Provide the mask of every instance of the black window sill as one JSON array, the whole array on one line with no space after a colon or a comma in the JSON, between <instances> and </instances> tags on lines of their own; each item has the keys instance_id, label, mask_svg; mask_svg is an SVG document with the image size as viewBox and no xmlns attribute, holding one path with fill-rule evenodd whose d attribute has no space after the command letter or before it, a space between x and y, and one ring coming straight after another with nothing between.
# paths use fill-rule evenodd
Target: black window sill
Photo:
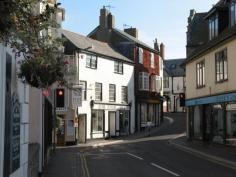
<instances>
[{"instance_id":1,"label":"black window sill","mask_svg":"<svg viewBox=\"0 0 236 177\"><path fill-rule=\"evenodd\" d=\"M205 85L201 85L203 86L197 86L196 89L200 89L205 88Z\"/></svg>"},{"instance_id":2,"label":"black window sill","mask_svg":"<svg viewBox=\"0 0 236 177\"><path fill-rule=\"evenodd\" d=\"M221 84L228 81L228 79L224 79L222 80L214 82L217 84Z\"/></svg>"},{"instance_id":3,"label":"black window sill","mask_svg":"<svg viewBox=\"0 0 236 177\"><path fill-rule=\"evenodd\" d=\"M123 71L122 73L116 72L113 73L123 75Z\"/></svg>"},{"instance_id":4,"label":"black window sill","mask_svg":"<svg viewBox=\"0 0 236 177\"><path fill-rule=\"evenodd\" d=\"M88 66L85 67L87 68L96 70L97 68L98 67L93 68Z\"/></svg>"}]
</instances>

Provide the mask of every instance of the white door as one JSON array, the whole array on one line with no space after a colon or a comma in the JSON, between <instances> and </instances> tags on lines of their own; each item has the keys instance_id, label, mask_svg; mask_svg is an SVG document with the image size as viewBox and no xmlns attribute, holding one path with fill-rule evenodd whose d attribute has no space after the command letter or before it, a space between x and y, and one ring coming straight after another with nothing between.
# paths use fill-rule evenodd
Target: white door
<instances>
[{"instance_id":1,"label":"white door","mask_svg":"<svg viewBox=\"0 0 236 177\"><path fill-rule=\"evenodd\" d=\"M116 136L116 112L109 112L109 125L110 137Z\"/></svg>"}]
</instances>

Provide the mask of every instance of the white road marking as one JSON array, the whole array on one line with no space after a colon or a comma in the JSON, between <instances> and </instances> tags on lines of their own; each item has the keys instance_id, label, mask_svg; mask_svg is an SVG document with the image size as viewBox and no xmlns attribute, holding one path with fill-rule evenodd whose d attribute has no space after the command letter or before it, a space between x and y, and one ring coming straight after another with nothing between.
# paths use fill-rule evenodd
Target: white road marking
<instances>
[{"instance_id":1,"label":"white road marking","mask_svg":"<svg viewBox=\"0 0 236 177\"><path fill-rule=\"evenodd\" d=\"M140 157L133 154L127 152L127 154L140 160L144 160L144 159Z\"/></svg>"},{"instance_id":2,"label":"white road marking","mask_svg":"<svg viewBox=\"0 0 236 177\"><path fill-rule=\"evenodd\" d=\"M180 176L180 175L169 170L154 163L151 163L151 165L162 170L171 174L175 176Z\"/></svg>"},{"instance_id":3,"label":"white road marking","mask_svg":"<svg viewBox=\"0 0 236 177\"><path fill-rule=\"evenodd\" d=\"M126 153L87 153L83 155L88 156L95 156L108 155L121 155Z\"/></svg>"},{"instance_id":4,"label":"white road marking","mask_svg":"<svg viewBox=\"0 0 236 177\"><path fill-rule=\"evenodd\" d=\"M164 116L164 118L168 120L170 123L170 124L174 123L174 119L170 117Z\"/></svg>"}]
</instances>

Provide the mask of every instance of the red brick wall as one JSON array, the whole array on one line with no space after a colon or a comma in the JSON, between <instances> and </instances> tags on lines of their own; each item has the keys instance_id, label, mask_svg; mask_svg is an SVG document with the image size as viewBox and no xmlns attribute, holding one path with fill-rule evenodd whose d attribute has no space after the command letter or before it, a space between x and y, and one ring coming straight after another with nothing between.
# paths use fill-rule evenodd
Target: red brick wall
<instances>
[{"instance_id":1,"label":"red brick wall","mask_svg":"<svg viewBox=\"0 0 236 177\"><path fill-rule=\"evenodd\" d=\"M140 64L139 61L139 49L140 48L136 47L136 53L135 57L136 61L135 60L136 66L139 72L148 72L150 74L160 75L159 61L160 59L158 55L156 54L154 54L154 56L155 68L151 68L151 51L147 50L143 48L143 64Z\"/></svg>"}]
</instances>

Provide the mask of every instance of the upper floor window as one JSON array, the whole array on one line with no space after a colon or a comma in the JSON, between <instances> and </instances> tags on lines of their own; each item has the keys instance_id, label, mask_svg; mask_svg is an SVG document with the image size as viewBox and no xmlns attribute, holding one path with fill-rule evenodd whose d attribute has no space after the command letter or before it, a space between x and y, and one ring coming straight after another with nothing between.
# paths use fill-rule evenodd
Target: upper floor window
<instances>
[{"instance_id":1,"label":"upper floor window","mask_svg":"<svg viewBox=\"0 0 236 177\"><path fill-rule=\"evenodd\" d=\"M86 67L96 69L97 67L97 56L92 55L88 55L87 53L86 62Z\"/></svg>"},{"instance_id":2,"label":"upper floor window","mask_svg":"<svg viewBox=\"0 0 236 177\"><path fill-rule=\"evenodd\" d=\"M115 102L116 98L116 86L113 84L109 84L109 101L111 102Z\"/></svg>"},{"instance_id":3,"label":"upper floor window","mask_svg":"<svg viewBox=\"0 0 236 177\"><path fill-rule=\"evenodd\" d=\"M156 75L152 75L151 78L151 91L153 92L157 92L161 91L162 86L161 77L160 77Z\"/></svg>"},{"instance_id":4,"label":"upper floor window","mask_svg":"<svg viewBox=\"0 0 236 177\"><path fill-rule=\"evenodd\" d=\"M151 53L150 62L151 68L155 68L155 62L154 57L154 53Z\"/></svg>"},{"instance_id":5,"label":"upper floor window","mask_svg":"<svg viewBox=\"0 0 236 177\"><path fill-rule=\"evenodd\" d=\"M215 66L216 82L222 82L228 79L228 68L227 53L227 49L225 49L221 51L216 53L215 56L215 64L216 62Z\"/></svg>"},{"instance_id":6,"label":"upper floor window","mask_svg":"<svg viewBox=\"0 0 236 177\"><path fill-rule=\"evenodd\" d=\"M79 85L81 86L82 92L82 100L86 100L87 96L87 82L85 81L79 81Z\"/></svg>"},{"instance_id":7,"label":"upper floor window","mask_svg":"<svg viewBox=\"0 0 236 177\"><path fill-rule=\"evenodd\" d=\"M121 99L122 103L128 103L128 90L126 86L122 86L121 91L121 96L122 96L121 98L122 100Z\"/></svg>"},{"instance_id":8,"label":"upper floor window","mask_svg":"<svg viewBox=\"0 0 236 177\"><path fill-rule=\"evenodd\" d=\"M196 64L196 80L197 88L200 88L205 86L205 62L204 60Z\"/></svg>"},{"instance_id":9,"label":"upper floor window","mask_svg":"<svg viewBox=\"0 0 236 177\"><path fill-rule=\"evenodd\" d=\"M231 27L235 25L236 23L236 2L232 2L230 5L230 23Z\"/></svg>"},{"instance_id":10,"label":"upper floor window","mask_svg":"<svg viewBox=\"0 0 236 177\"><path fill-rule=\"evenodd\" d=\"M102 101L102 83L95 83L95 100Z\"/></svg>"},{"instance_id":11,"label":"upper floor window","mask_svg":"<svg viewBox=\"0 0 236 177\"><path fill-rule=\"evenodd\" d=\"M212 17L209 19L209 38L210 40L216 37L217 35L218 37L218 28L219 30L218 25L219 27L218 19L218 15L216 15Z\"/></svg>"},{"instance_id":12,"label":"upper floor window","mask_svg":"<svg viewBox=\"0 0 236 177\"><path fill-rule=\"evenodd\" d=\"M168 75L164 75L163 82L164 89L165 88L169 88L169 76Z\"/></svg>"},{"instance_id":13,"label":"upper floor window","mask_svg":"<svg viewBox=\"0 0 236 177\"><path fill-rule=\"evenodd\" d=\"M139 48L139 63L142 64L143 64L143 49L141 48Z\"/></svg>"},{"instance_id":14,"label":"upper floor window","mask_svg":"<svg viewBox=\"0 0 236 177\"><path fill-rule=\"evenodd\" d=\"M139 75L139 89L142 90L147 90L148 92L149 88L149 73L145 72L140 72Z\"/></svg>"},{"instance_id":15,"label":"upper floor window","mask_svg":"<svg viewBox=\"0 0 236 177\"><path fill-rule=\"evenodd\" d=\"M115 61L114 64L114 72L119 74L123 74L123 63L118 61Z\"/></svg>"}]
</instances>

